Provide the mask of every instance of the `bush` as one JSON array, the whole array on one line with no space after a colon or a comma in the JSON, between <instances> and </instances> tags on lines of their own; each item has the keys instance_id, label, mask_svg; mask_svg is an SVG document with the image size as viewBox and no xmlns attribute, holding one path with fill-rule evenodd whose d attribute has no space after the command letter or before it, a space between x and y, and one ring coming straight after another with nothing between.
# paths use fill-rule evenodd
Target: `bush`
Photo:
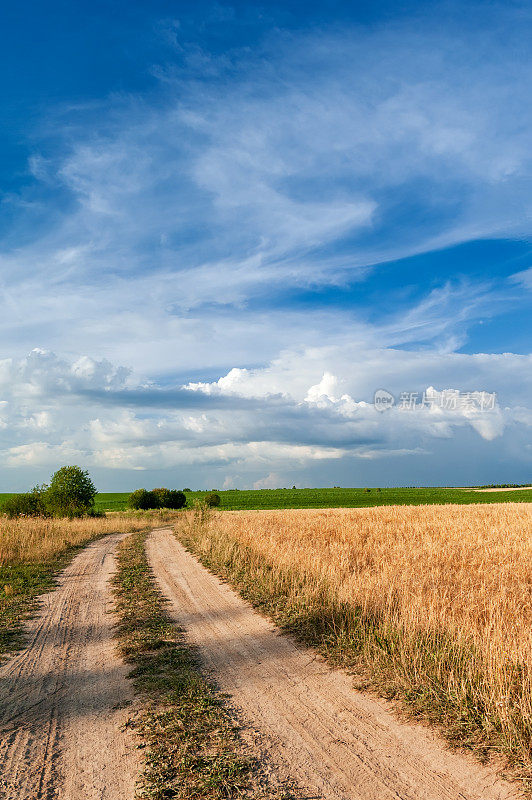
<instances>
[{"instance_id":1,"label":"bush","mask_svg":"<svg viewBox=\"0 0 532 800\"><path fill-rule=\"evenodd\" d=\"M185 495L182 491L176 490L168 490L168 494L166 500L166 508L173 509L178 509L182 508L186 506L187 500Z\"/></svg>"},{"instance_id":2,"label":"bush","mask_svg":"<svg viewBox=\"0 0 532 800\"><path fill-rule=\"evenodd\" d=\"M79 517L91 512L94 506L94 500L96 493L96 489L87 471L75 466L64 466L54 473L49 486L44 493L44 501L47 512L54 516L63 517Z\"/></svg>"},{"instance_id":3,"label":"bush","mask_svg":"<svg viewBox=\"0 0 532 800\"><path fill-rule=\"evenodd\" d=\"M168 506L170 491L166 488L156 488L150 491L157 497L157 507L162 508L169 508L169 504Z\"/></svg>"},{"instance_id":4,"label":"bush","mask_svg":"<svg viewBox=\"0 0 532 800\"><path fill-rule=\"evenodd\" d=\"M42 495L38 489L31 492L14 495L6 500L2 506L2 512L11 518L22 516L34 517L39 516L44 516L46 512Z\"/></svg>"},{"instance_id":5,"label":"bush","mask_svg":"<svg viewBox=\"0 0 532 800\"><path fill-rule=\"evenodd\" d=\"M213 491L205 495L204 500L205 504L209 507L219 507L221 500L220 495Z\"/></svg>"},{"instance_id":6,"label":"bush","mask_svg":"<svg viewBox=\"0 0 532 800\"><path fill-rule=\"evenodd\" d=\"M154 492L143 489L136 489L129 497L128 504L130 508L138 510L145 510L154 509L159 507L159 501L157 496Z\"/></svg>"},{"instance_id":7,"label":"bush","mask_svg":"<svg viewBox=\"0 0 532 800\"><path fill-rule=\"evenodd\" d=\"M155 508L178 509L183 508L186 504L186 497L183 492L176 490L170 490L166 488L156 488L150 491L144 489L138 490L130 496L130 507L149 509ZM141 501L142 505L137 505L131 506L132 500L135 504Z\"/></svg>"}]
</instances>

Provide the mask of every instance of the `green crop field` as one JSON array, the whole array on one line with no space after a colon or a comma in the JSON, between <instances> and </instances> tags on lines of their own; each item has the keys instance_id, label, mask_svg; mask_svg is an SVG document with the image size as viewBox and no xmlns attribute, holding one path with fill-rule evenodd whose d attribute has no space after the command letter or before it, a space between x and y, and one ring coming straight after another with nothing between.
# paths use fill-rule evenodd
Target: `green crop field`
<instances>
[{"instance_id":1,"label":"green crop field","mask_svg":"<svg viewBox=\"0 0 532 800\"><path fill-rule=\"evenodd\" d=\"M99 493L96 497L95 506L97 511L122 511L127 509L127 502L130 493L126 492L127 493Z\"/></svg>"},{"instance_id":2,"label":"green crop field","mask_svg":"<svg viewBox=\"0 0 532 800\"><path fill-rule=\"evenodd\" d=\"M366 490L362 488L343 488L236 490L219 491L221 499L221 508L229 510L246 510L304 508L367 507L383 505L410 505L455 503L459 504L509 502L532 502L532 488L518 491L504 490L489 492L481 492L464 489L422 487L420 488L387 488ZM96 498L96 509L100 511L118 511L127 509L128 492L99 493ZM205 492L186 492L188 507L204 496ZM9 497L12 493L0 494L0 505Z\"/></svg>"},{"instance_id":3,"label":"green crop field","mask_svg":"<svg viewBox=\"0 0 532 800\"><path fill-rule=\"evenodd\" d=\"M362 507L385 505L410 505L455 503L466 504L473 503L514 502L532 502L532 489L516 491L479 492L460 489L438 488L392 488L379 491L373 488L367 491L361 488L319 488L315 489L234 490L220 491L221 507L229 510L252 509ZM127 506L128 493L102 493L97 496L96 507L100 510L124 510ZM204 497L204 492L187 492L187 506Z\"/></svg>"}]
</instances>

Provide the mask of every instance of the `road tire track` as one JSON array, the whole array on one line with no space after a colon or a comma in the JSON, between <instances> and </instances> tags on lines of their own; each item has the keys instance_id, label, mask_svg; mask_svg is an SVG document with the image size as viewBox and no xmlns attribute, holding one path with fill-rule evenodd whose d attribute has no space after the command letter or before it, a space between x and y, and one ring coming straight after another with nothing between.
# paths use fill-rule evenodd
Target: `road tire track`
<instances>
[{"instance_id":1,"label":"road tire track","mask_svg":"<svg viewBox=\"0 0 532 800\"><path fill-rule=\"evenodd\" d=\"M0 666L0 799L5 800L132 800L141 765L133 734L123 729L130 714L126 708L133 699L133 690L126 678L128 669L118 657L113 639L113 622L109 581L115 567L114 552L123 534L115 534L98 540L82 550L60 576L58 589L41 597L40 612L28 625L28 646Z\"/></svg>"},{"instance_id":2,"label":"road tire track","mask_svg":"<svg viewBox=\"0 0 532 800\"><path fill-rule=\"evenodd\" d=\"M185 629L189 642L198 648L203 664L221 689L231 696L241 722L262 737L265 753L313 796L329 800L507 800L519 797L516 788L498 777L494 769L481 766L467 755L449 751L439 737L430 729L397 720L386 703L354 690L349 675L339 670L333 670L311 650L297 646L290 637L281 634L275 625L262 617L231 589L206 570L177 540L169 528L152 532L147 547L149 561L163 593L170 601L170 612L177 623Z\"/></svg>"}]
</instances>

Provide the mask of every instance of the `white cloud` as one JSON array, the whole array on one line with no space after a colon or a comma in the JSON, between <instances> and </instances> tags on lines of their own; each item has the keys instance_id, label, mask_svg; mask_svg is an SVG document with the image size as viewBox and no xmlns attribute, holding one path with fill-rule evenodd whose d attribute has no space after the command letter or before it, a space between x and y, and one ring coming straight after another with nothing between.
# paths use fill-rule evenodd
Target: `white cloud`
<instances>
[{"instance_id":1,"label":"white cloud","mask_svg":"<svg viewBox=\"0 0 532 800\"><path fill-rule=\"evenodd\" d=\"M308 402L319 403L322 398L334 402L336 399L335 394L337 390L338 382L338 378L334 375L326 371L323 375L319 383L309 388L305 399Z\"/></svg>"},{"instance_id":2,"label":"white cloud","mask_svg":"<svg viewBox=\"0 0 532 800\"><path fill-rule=\"evenodd\" d=\"M239 477L241 484L260 483L266 487L265 473L277 485L294 482L294 477L315 465L340 463L348 459L388 462L403 458L421 458L441 448L443 442L456 440L456 433L468 428L487 443L501 439L501 451L519 441L525 459L527 442L532 436L532 411L524 404L502 405L495 401L492 409L478 410L482 392L493 391L502 379L507 392L514 388L525 394L531 385L523 386L523 375L531 375L529 356L459 356L455 354L421 354L387 350L352 353L330 347L285 353L264 369L233 369L215 382L198 385L185 398L186 407L175 407L172 393L161 406L160 387L129 387L138 409L121 407L128 402L128 373L108 363L82 358L70 363L42 350L34 350L25 360L0 363L0 410L1 414L0 453L5 466L54 468L65 462L77 462L89 467L119 470L193 469L202 467L217 482L218 470L230 468L233 476L249 476L261 472L254 480ZM379 413L371 402L376 371L399 398L401 382L408 379L408 390L426 398L424 407L402 408L400 403L385 413ZM467 381L460 389L428 380L449 374L467 376ZM227 396L236 402L228 407L219 402ZM245 398L248 405L238 406L238 398ZM214 404L204 407L204 397Z\"/></svg>"},{"instance_id":3,"label":"white cloud","mask_svg":"<svg viewBox=\"0 0 532 800\"><path fill-rule=\"evenodd\" d=\"M269 474L258 480L253 483L253 488L258 490L259 489L271 489L282 488L283 481L278 473L270 472Z\"/></svg>"}]
</instances>

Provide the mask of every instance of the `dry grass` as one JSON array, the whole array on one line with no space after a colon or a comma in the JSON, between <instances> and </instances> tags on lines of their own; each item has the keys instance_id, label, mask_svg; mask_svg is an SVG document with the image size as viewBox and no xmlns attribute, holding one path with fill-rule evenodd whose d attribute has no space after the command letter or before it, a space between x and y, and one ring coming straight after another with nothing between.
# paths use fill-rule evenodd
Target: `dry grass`
<instances>
[{"instance_id":1,"label":"dry grass","mask_svg":"<svg viewBox=\"0 0 532 800\"><path fill-rule=\"evenodd\" d=\"M178 527L179 536L213 568L227 577L250 599L303 638L329 651L336 659L362 670L368 684L387 695L403 698L416 713L443 723L449 737L459 744L467 744L484 757L495 751L505 753L521 776L531 779L532 723L532 504L498 504L494 505L393 507L301 511L228 512L192 518Z\"/></svg>"},{"instance_id":2,"label":"dry grass","mask_svg":"<svg viewBox=\"0 0 532 800\"><path fill-rule=\"evenodd\" d=\"M64 519L22 518L12 520L0 515L0 658L24 644L24 619L36 609L36 598L41 594L54 589L56 573L67 564L81 546L108 533L117 532L133 532L164 524L176 518L176 512L138 512L134 513L111 513L106 518Z\"/></svg>"},{"instance_id":3,"label":"dry grass","mask_svg":"<svg viewBox=\"0 0 532 800\"><path fill-rule=\"evenodd\" d=\"M71 520L63 519L29 518L10 519L0 516L0 565L45 562L50 560L65 549L81 545L94 538L112 532L134 532L145 528L163 524L175 515L154 512L144 513L113 513L105 517L84 518Z\"/></svg>"}]
</instances>

